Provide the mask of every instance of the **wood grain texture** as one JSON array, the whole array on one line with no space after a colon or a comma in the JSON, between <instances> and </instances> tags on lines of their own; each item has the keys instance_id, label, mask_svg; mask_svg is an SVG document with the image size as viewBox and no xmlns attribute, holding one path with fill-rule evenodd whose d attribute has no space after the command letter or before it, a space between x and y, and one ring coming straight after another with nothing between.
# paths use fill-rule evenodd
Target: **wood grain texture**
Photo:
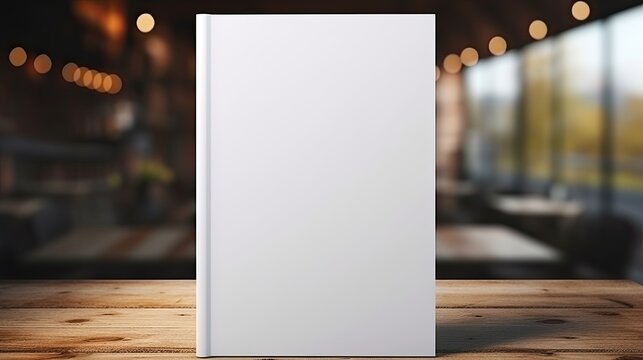
<instances>
[{"instance_id":1,"label":"wood grain texture","mask_svg":"<svg viewBox=\"0 0 643 360\"><path fill-rule=\"evenodd\" d=\"M195 308L195 282L191 280L75 280L64 281L36 281L0 282L0 308L59 308L63 307L80 308Z\"/></svg>"},{"instance_id":2,"label":"wood grain texture","mask_svg":"<svg viewBox=\"0 0 643 360\"><path fill-rule=\"evenodd\" d=\"M438 281L437 290L437 342L439 355L451 359L621 359L643 359L643 286L627 281L457 281ZM194 299L194 281L50 281L0 282L0 359L194 359L195 320Z\"/></svg>"},{"instance_id":3,"label":"wood grain texture","mask_svg":"<svg viewBox=\"0 0 643 360\"><path fill-rule=\"evenodd\" d=\"M444 354L438 355L438 358L444 358L452 360L494 360L498 359L551 360L585 360L589 359L604 360L643 360L643 356L626 353L558 353L553 352L533 353L526 353L522 352L514 353L509 352L500 354L496 353L476 353ZM144 354L122 353L72 353L68 352L52 353L35 353L3 353L3 360L61 360L65 359L92 360L103 360L122 359L133 360L148 359L169 360L167 359L177 360L196 359L195 354L163 353L148 353ZM308 357L286 358L277 358L283 360L329 360L333 358L316 358ZM241 358L234 358L218 357L217 360L238 360ZM365 358L358 358L342 357L341 360L362 360ZM393 360L407 360L415 358L386 358Z\"/></svg>"},{"instance_id":4,"label":"wood grain texture","mask_svg":"<svg viewBox=\"0 0 643 360\"><path fill-rule=\"evenodd\" d=\"M633 282L624 280L477 280L443 280L437 282L437 306L448 308L636 308L643 307L643 287Z\"/></svg>"}]
</instances>

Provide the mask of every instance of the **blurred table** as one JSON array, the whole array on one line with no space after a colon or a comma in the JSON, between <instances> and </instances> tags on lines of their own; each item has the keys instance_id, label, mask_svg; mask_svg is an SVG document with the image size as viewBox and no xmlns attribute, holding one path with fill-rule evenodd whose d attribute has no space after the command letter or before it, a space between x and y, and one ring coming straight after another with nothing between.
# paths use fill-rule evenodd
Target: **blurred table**
<instances>
[{"instance_id":1,"label":"blurred table","mask_svg":"<svg viewBox=\"0 0 643 360\"><path fill-rule=\"evenodd\" d=\"M510 261L515 262L527 262L531 261L546 262L557 262L561 260L562 256L558 251L531 238L505 226L485 225L459 225L455 226L438 226L437 231L437 260L475 261L494 262Z\"/></svg>"},{"instance_id":2,"label":"blurred table","mask_svg":"<svg viewBox=\"0 0 643 360\"><path fill-rule=\"evenodd\" d=\"M158 276L173 278L193 277L195 265L195 234L193 226L177 225L167 225L165 226L102 227L77 228L51 243L34 250L23 260L24 270L34 277L58 277L127 278L133 275L138 278Z\"/></svg>"},{"instance_id":3,"label":"blurred table","mask_svg":"<svg viewBox=\"0 0 643 360\"><path fill-rule=\"evenodd\" d=\"M539 196L505 196L495 196L491 203L492 208L507 214L522 216L556 216L567 217L578 216L583 211L581 204L575 201L551 199Z\"/></svg>"},{"instance_id":4,"label":"blurred table","mask_svg":"<svg viewBox=\"0 0 643 360\"><path fill-rule=\"evenodd\" d=\"M643 286L627 281L569 281L565 280L497 281L467 281L437 281L437 352L454 359L495 359L499 358L522 359L635 359L643 355ZM195 285L193 280L101 281L0 281L0 358L7 360L28 359L109 359L116 358L139 359L195 359Z\"/></svg>"},{"instance_id":5,"label":"blurred table","mask_svg":"<svg viewBox=\"0 0 643 360\"><path fill-rule=\"evenodd\" d=\"M530 237L505 226L495 225L457 225L455 226L439 226L437 230L436 251L436 267L438 276L442 278L456 279L461 278L557 278L568 273L564 257L559 251Z\"/></svg>"},{"instance_id":6,"label":"blurred table","mask_svg":"<svg viewBox=\"0 0 643 360\"><path fill-rule=\"evenodd\" d=\"M581 215L584 209L580 202L568 200L560 200L552 199L540 196L495 196L490 203L495 222L506 224L516 228L551 245L558 247L562 247L561 240L561 235L564 230L566 224Z\"/></svg>"},{"instance_id":7,"label":"blurred table","mask_svg":"<svg viewBox=\"0 0 643 360\"><path fill-rule=\"evenodd\" d=\"M439 195L454 196L473 196L476 192L476 188L472 182L464 181L441 179L436 180L436 191Z\"/></svg>"}]
</instances>

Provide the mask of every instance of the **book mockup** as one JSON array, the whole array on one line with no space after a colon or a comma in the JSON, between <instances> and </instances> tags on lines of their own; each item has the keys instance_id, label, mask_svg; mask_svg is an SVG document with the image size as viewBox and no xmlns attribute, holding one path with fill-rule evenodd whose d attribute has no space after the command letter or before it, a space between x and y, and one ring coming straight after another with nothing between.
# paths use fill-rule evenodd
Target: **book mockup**
<instances>
[{"instance_id":1,"label":"book mockup","mask_svg":"<svg viewBox=\"0 0 643 360\"><path fill-rule=\"evenodd\" d=\"M428 356L435 355L435 59L434 15L203 15L197 15L197 356Z\"/></svg>"}]
</instances>

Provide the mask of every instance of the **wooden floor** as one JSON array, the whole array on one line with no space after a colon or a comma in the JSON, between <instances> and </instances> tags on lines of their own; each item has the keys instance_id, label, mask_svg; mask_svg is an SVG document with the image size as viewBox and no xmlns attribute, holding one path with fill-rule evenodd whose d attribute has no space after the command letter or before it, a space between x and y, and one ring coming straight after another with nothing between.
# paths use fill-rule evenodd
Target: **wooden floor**
<instances>
[{"instance_id":1,"label":"wooden floor","mask_svg":"<svg viewBox=\"0 0 643 360\"><path fill-rule=\"evenodd\" d=\"M523 359L643 359L643 286L627 281L524 281L456 281L438 281L437 342L439 356L456 359L495 359L500 358ZM40 281L0 282L0 359L143 359L194 359L195 323L195 281L152 281Z\"/></svg>"}]
</instances>

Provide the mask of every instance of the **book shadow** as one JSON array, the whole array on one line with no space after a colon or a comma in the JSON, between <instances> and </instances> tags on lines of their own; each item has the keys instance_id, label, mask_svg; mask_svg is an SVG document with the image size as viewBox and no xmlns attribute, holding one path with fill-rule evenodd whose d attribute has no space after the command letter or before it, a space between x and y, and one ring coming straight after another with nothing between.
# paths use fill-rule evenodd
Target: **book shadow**
<instances>
[{"instance_id":1,"label":"book shadow","mask_svg":"<svg viewBox=\"0 0 643 360\"><path fill-rule=\"evenodd\" d=\"M481 315L473 315L472 320L443 324L438 323L436 331L437 349L437 354L447 354L486 351L508 351L528 348L532 348L534 343L543 338L554 338L572 341L577 338L573 334L578 334L580 329L585 328L585 324L577 321L571 322L560 317L535 317L531 319L498 319L486 318ZM548 348L543 348L542 353L549 353ZM539 351L536 347L534 351Z\"/></svg>"}]
</instances>

